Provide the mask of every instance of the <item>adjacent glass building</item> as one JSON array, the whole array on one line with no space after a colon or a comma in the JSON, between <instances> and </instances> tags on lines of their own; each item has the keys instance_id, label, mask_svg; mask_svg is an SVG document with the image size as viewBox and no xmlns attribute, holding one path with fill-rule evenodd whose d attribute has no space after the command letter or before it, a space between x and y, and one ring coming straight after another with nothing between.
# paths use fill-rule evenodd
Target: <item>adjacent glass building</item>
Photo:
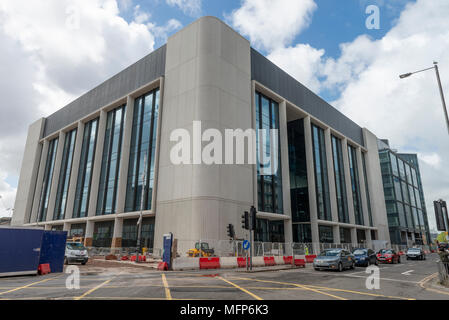
<instances>
[{"instance_id":1,"label":"adjacent glass building","mask_svg":"<svg viewBox=\"0 0 449 320\"><path fill-rule=\"evenodd\" d=\"M385 140L379 140L379 156L381 164L382 175L391 242L395 244L409 245L418 244L428 244L430 237L426 211L424 200L420 175L417 165L418 163L416 155L409 155L399 154L392 150Z\"/></svg>"}]
</instances>

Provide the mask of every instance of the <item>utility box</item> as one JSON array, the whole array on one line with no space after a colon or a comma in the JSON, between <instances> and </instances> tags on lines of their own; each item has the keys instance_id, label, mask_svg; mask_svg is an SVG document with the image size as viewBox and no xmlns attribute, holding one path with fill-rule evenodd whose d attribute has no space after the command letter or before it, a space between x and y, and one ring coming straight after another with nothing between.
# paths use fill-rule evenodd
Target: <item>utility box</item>
<instances>
[{"instance_id":1,"label":"utility box","mask_svg":"<svg viewBox=\"0 0 449 320\"><path fill-rule=\"evenodd\" d=\"M64 260L67 232L53 231L45 231L41 229L33 228L0 227L0 277L8 276L27 275L33 275L37 274L39 264L49 263L51 272L62 272Z\"/></svg>"}]
</instances>

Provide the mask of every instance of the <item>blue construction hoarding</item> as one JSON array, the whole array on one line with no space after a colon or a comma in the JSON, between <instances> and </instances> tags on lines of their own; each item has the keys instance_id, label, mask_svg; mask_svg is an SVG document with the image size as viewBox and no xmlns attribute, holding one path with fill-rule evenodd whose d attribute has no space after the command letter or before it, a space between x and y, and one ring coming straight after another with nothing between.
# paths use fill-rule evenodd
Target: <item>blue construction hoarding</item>
<instances>
[{"instance_id":1,"label":"blue construction hoarding","mask_svg":"<svg viewBox=\"0 0 449 320\"><path fill-rule=\"evenodd\" d=\"M37 274L38 264L49 263L51 272L63 272L63 267L67 232L63 231L45 231L41 229L6 227L0 227L0 276L9 276L18 275Z\"/></svg>"}]
</instances>

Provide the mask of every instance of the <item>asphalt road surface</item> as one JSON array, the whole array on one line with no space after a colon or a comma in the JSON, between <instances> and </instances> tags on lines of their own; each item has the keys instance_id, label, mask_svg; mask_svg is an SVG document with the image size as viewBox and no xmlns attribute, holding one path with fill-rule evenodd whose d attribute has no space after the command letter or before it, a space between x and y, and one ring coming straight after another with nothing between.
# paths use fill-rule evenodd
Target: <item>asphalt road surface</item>
<instances>
[{"instance_id":1,"label":"asphalt road surface","mask_svg":"<svg viewBox=\"0 0 449 320\"><path fill-rule=\"evenodd\" d=\"M430 254L425 261L408 261L401 256L402 264L379 265L380 285L379 289L369 290L366 286L367 273L365 268L360 267L342 272L330 271L315 271L309 263L306 268L248 273L241 270L213 270L189 272L161 272L146 268L135 269L129 268L113 268L106 272L90 271L81 266L80 289L70 289L66 288L66 282L72 283L67 273L53 274L36 277L32 276L22 277L0 278L0 299L60 299L89 300L96 299L107 300L111 299L130 300L197 300L221 299L238 300L278 300L358 300L385 299L389 300L430 299L449 300L449 290L443 289L439 290L429 289L426 284L432 282L432 277L437 271L436 261L439 257L435 254Z\"/></svg>"}]
</instances>

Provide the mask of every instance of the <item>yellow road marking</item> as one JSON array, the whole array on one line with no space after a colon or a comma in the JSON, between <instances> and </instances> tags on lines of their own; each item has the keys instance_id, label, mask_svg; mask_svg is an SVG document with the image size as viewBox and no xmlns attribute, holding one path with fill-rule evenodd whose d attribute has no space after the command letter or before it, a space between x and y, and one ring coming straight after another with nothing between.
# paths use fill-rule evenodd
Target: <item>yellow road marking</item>
<instances>
[{"instance_id":1,"label":"yellow road marking","mask_svg":"<svg viewBox=\"0 0 449 320\"><path fill-rule=\"evenodd\" d=\"M297 287L302 288L306 290L312 291L320 294L332 297L336 299L343 300L348 300L345 298L341 297L315 289L302 285L293 283L286 283L274 281L264 280L253 279L247 278L235 278L237 279L253 281L256 281L269 283L284 284L291 285Z\"/></svg>"},{"instance_id":2,"label":"yellow road marking","mask_svg":"<svg viewBox=\"0 0 449 320\"><path fill-rule=\"evenodd\" d=\"M220 279L225 282L237 288L251 296L257 300L263 300L263 299L247 290L243 288L232 282L225 279L220 276L219 275L218 279Z\"/></svg>"},{"instance_id":3,"label":"yellow road marking","mask_svg":"<svg viewBox=\"0 0 449 320\"><path fill-rule=\"evenodd\" d=\"M428 288L423 285L438 275L438 273L435 273L423 279L419 282L420 287L426 290L442 294L447 295L449 295L449 293L447 292L432 288Z\"/></svg>"},{"instance_id":4,"label":"yellow road marking","mask_svg":"<svg viewBox=\"0 0 449 320\"><path fill-rule=\"evenodd\" d=\"M172 300L171 292L170 291L166 277L164 273L161 274L162 278L162 281L165 289L166 299L168 300Z\"/></svg>"},{"instance_id":5,"label":"yellow road marking","mask_svg":"<svg viewBox=\"0 0 449 320\"><path fill-rule=\"evenodd\" d=\"M12 292L27 288L36 284L42 283L51 280L58 278L59 277L54 277L46 279L40 281L34 282L27 285L15 288L7 291L1 292L0 291L0 295L1 295Z\"/></svg>"},{"instance_id":6,"label":"yellow road marking","mask_svg":"<svg viewBox=\"0 0 449 320\"><path fill-rule=\"evenodd\" d=\"M80 300L86 296L90 294L107 284L111 281L112 281L114 277L107 280L93 288L89 290L82 295L78 297L75 297L74 300Z\"/></svg>"},{"instance_id":7,"label":"yellow road marking","mask_svg":"<svg viewBox=\"0 0 449 320\"><path fill-rule=\"evenodd\" d=\"M389 298L393 299L412 300L417 300L413 298L407 298L395 296L390 296L378 294L364 292L344 289L333 288L321 286L305 285L296 284L292 283L284 282L278 282L265 280L261 280L245 278L241 278L239 279L246 280L250 280L264 282L270 282L280 284L298 286L304 290L311 289L321 290L319 293L326 294L325 292L320 292L323 291L334 291L351 293L356 294L372 296ZM275 288L276 290L279 289L283 289L281 288ZM285 289L290 289L288 288L282 288Z\"/></svg>"}]
</instances>

